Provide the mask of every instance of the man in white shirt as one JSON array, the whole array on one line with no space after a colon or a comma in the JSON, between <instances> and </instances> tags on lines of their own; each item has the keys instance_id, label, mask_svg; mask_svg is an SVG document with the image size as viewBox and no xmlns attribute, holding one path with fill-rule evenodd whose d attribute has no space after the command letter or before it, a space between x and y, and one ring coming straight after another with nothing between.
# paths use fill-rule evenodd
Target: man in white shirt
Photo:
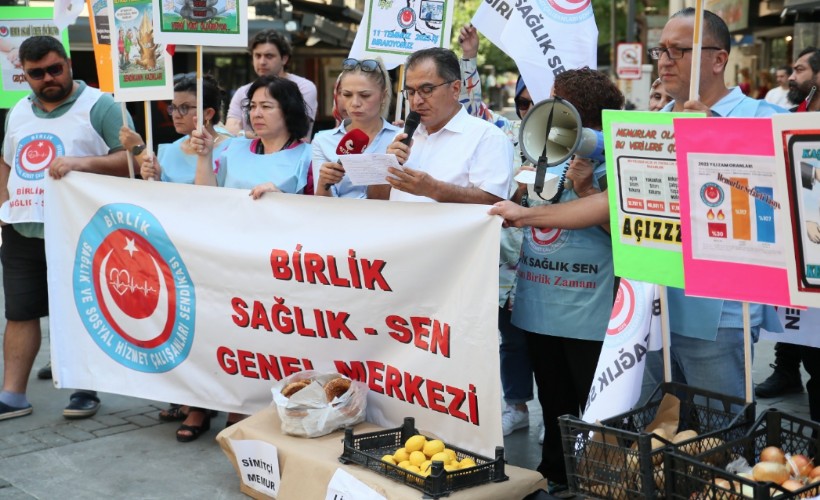
<instances>
[{"instance_id":1,"label":"man in white shirt","mask_svg":"<svg viewBox=\"0 0 820 500\"><path fill-rule=\"evenodd\" d=\"M768 102L787 109L795 105L788 100L789 84L789 78L792 72L792 68L789 66L782 66L776 70L776 79L778 86L772 89L766 94L765 99Z\"/></svg>"},{"instance_id":2,"label":"man in white shirt","mask_svg":"<svg viewBox=\"0 0 820 500\"><path fill-rule=\"evenodd\" d=\"M254 70L259 77L269 75L277 76L288 79L297 84L304 98L307 107L306 111L311 125L307 137L311 136L312 125L315 119L318 105L316 85L310 80L286 71L292 52L290 42L273 29L261 31L254 36L248 46L252 56ZM243 109L243 102L249 99L247 93L252 82L237 89L230 103L225 126L233 134L237 134L241 131L252 133Z\"/></svg>"},{"instance_id":3,"label":"man in white shirt","mask_svg":"<svg viewBox=\"0 0 820 500\"><path fill-rule=\"evenodd\" d=\"M431 201L461 203L491 204L507 198L512 174L513 148L507 136L492 124L470 115L459 102L461 75L458 59L450 49L432 48L415 52L407 60L404 93L412 110L420 114L420 125L413 135L409 146L401 142L408 135L401 132L387 150L387 154L395 154L403 168L389 169L393 177L387 177L388 185L369 186L367 198L406 201Z\"/></svg>"}]
</instances>

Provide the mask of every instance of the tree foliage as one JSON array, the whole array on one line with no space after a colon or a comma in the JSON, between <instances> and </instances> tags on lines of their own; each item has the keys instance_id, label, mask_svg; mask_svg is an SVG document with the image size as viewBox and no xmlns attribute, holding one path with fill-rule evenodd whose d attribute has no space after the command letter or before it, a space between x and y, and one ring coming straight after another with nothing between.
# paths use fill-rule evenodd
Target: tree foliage
<instances>
[{"instance_id":1,"label":"tree foliage","mask_svg":"<svg viewBox=\"0 0 820 500\"><path fill-rule=\"evenodd\" d=\"M501 50L490 42L486 37L481 36L479 41L478 62L479 68L485 65L490 65L494 66L497 72L507 72L505 71L517 72L514 61L510 58ZM458 41L459 30L465 25L469 23L474 14L483 0L457 0L454 10L454 19L451 46L457 53L460 52Z\"/></svg>"}]
</instances>

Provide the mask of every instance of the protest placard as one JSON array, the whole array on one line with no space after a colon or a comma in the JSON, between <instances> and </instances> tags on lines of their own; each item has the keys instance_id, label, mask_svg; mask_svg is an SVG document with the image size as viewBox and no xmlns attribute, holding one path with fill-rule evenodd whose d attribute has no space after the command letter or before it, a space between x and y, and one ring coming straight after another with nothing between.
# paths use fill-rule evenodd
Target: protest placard
<instances>
[{"instance_id":1,"label":"protest placard","mask_svg":"<svg viewBox=\"0 0 820 500\"><path fill-rule=\"evenodd\" d=\"M156 43L152 14L152 0L116 0L108 13L108 24L110 28L110 39L111 49L110 56L114 77L114 97L117 102L160 100L169 100L173 98L173 74L171 56L167 53L165 45Z\"/></svg>"},{"instance_id":2,"label":"protest placard","mask_svg":"<svg viewBox=\"0 0 820 500\"><path fill-rule=\"evenodd\" d=\"M248 0L154 0L153 5L153 22L155 29L154 37L158 43L169 44L226 46L246 47L248 42L247 15L249 7Z\"/></svg>"},{"instance_id":3,"label":"protest placard","mask_svg":"<svg viewBox=\"0 0 820 500\"><path fill-rule=\"evenodd\" d=\"M52 9L43 7L24 7L0 7L0 91L0 108L11 108L22 98L30 94L31 89L26 81L18 55L19 46L27 37L42 35L52 36L60 40L69 54L68 33L65 29L61 35L52 18Z\"/></svg>"},{"instance_id":4,"label":"protest placard","mask_svg":"<svg viewBox=\"0 0 820 500\"><path fill-rule=\"evenodd\" d=\"M680 191L682 218L683 252L686 294L703 297L736 300L777 305L790 305L785 266L785 249L789 247L779 233L785 217L781 202L781 191L778 187L770 118L727 118L718 120L703 118L674 120L679 184L687 187Z\"/></svg>"},{"instance_id":5,"label":"protest placard","mask_svg":"<svg viewBox=\"0 0 820 500\"><path fill-rule=\"evenodd\" d=\"M114 93L114 83L113 81L114 73L111 54L111 37L109 17L109 11L110 7L108 2L104 0L86 0L89 13L89 25L96 66L99 85L100 90L110 93Z\"/></svg>"},{"instance_id":6,"label":"protest placard","mask_svg":"<svg viewBox=\"0 0 820 500\"><path fill-rule=\"evenodd\" d=\"M820 165L820 130L812 113L777 114L772 117L772 125L778 174L777 183L788 191L781 196L782 211L789 216L782 229L782 238L790 244L785 250L787 275L791 302L796 305L820 308L820 188L816 187Z\"/></svg>"},{"instance_id":7,"label":"protest placard","mask_svg":"<svg viewBox=\"0 0 820 500\"><path fill-rule=\"evenodd\" d=\"M454 0L416 0L401 2L366 0L364 15L350 51L350 56L359 59L380 57L388 69L404 63L407 57L414 52L425 48L440 47L449 48L452 26Z\"/></svg>"},{"instance_id":8,"label":"protest placard","mask_svg":"<svg viewBox=\"0 0 820 500\"><path fill-rule=\"evenodd\" d=\"M603 115L613 255L616 275L642 281L680 288L684 286L681 246L679 189L675 150L674 118L703 116L696 114L662 113L604 110Z\"/></svg>"}]
</instances>

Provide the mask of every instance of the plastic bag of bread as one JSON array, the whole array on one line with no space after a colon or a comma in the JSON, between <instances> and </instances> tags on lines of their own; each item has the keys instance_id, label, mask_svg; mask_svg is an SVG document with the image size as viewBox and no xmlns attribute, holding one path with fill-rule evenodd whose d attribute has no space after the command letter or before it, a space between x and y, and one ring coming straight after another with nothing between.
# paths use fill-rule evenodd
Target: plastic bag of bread
<instances>
[{"instance_id":1,"label":"plastic bag of bread","mask_svg":"<svg viewBox=\"0 0 820 500\"><path fill-rule=\"evenodd\" d=\"M367 388L366 384L350 380L337 373L327 373L315 371L302 371L294 374L275 383L272 389L273 400L281 420L281 430L286 434L304 437L320 437L341 428L359 423L365 420Z\"/></svg>"}]
</instances>

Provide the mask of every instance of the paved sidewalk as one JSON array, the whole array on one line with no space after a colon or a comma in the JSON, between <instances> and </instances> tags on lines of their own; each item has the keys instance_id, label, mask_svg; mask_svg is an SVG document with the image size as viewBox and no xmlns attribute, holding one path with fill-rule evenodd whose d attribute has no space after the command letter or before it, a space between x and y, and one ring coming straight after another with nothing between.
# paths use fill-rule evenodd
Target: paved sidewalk
<instances>
[{"instance_id":1,"label":"paved sidewalk","mask_svg":"<svg viewBox=\"0 0 820 500\"><path fill-rule=\"evenodd\" d=\"M248 498L239 492L239 481L231 465L214 440L216 433L224 427L225 414L221 414L213 421L211 430L192 443L177 443L174 437L178 423L163 423L156 416L165 403L104 393L100 394L103 406L94 418L69 421L61 416L72 390L66 389L56 390L49 381L37 380L35 371L48 361L48 339L46 334L29 383L28 397L34 408L33 415L0 422L0 500L45 499L99 499L103 498L172 499L200 498L233 499Z\"/></svg>"},{"instance_id":2,"label":"paved sidewalk","mask_svg":"<svg viewBox=\"0 0 820 500\"><path fill-rule=\"evenodd\" d=\"M162 423L156 417L164 403L110 394L101 393L102 408L94 418L73 421L64 419L61 414L72 390L56 390L49 381L36 380L36 370L48 361L48 336L46 332L29 384L29 397L35 412L30 416L0 422L0 500L97 498L174 499L202 498L231 499L247 498L239 492L239 480L229 462L213 439L223 427L225 415L221 414L212 423L212 429L193 443L177 443L175 437L176 423ZM505 439L508 462L514 465L535 468L540 459L540 447L537 442L537 422L542 416L536 402L531 404L530 429L516 432ZM758 401L759 411L771 406L808 418L807 397L805 393ZM773 343L761 342L756 346L755 381L760 382L770 374L769 364L773 358ZM0 337L5 324L0 318Z\"/></svg>"}]
</instances>

